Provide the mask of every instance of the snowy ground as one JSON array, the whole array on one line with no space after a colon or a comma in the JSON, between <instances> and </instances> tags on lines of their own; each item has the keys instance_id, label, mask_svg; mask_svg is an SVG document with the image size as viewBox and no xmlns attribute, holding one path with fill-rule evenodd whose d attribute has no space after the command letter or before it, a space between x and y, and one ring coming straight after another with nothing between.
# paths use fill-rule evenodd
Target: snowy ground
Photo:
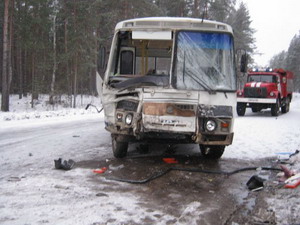
<instances>
[{"instance_id":1,"label":"snowy ground","mask_svg":"<svg viewBox=\"0 0 300 225\"><path fill-rule=\"evenodd\" d=\"M256 217L265 209L269 215L274 212L277 224L293 224L300 223L296 216L300 210L298 189L293 190L281 189L272 189L272 192L262 191L257 194L249 193L244 184L252 173L237 175L227 179L211 176L180 173L174 173L141 186L106 180L105 176L113 175L124 176L149 176L153 171L162 169L166 166L161 163L159 156L144 158L130 158L120 161L112 158L110 136L104 129L103 114L97 114L95 109L84 110L85 104L92 103L100 106L100 99L85 97L82 101L82 105L75 109L57 107L53 109L42 101L34 109L30 109L30 99L11 100L11 112L6 113L0 112L0 224L85 224L89 225L108 224L237 224L255 224L238 221L238 216L247 214L249 210L256 212L254 208L260 204ZM231 170L245 166L258 166L266 162L265 158L283 156L279 153L291 153L300 148L300 94L294 94L290 112L273 118L268 110L258 113L247 111L245 117L236 117L234 143L227 148L221 160L216 164L210 164L198 159L198 149L192 146L190 150L192 156L187 160L184 154L182 166L199 166L210 169L222 169ZM54 169L53 159L60 158L66 159L71 158L77 162L76 168L67 172ZM93 169L107 165L108 171L104 176L92 173ZM136 156L134 149L128 156ZM263 222L263 216L255 222ZM247 211L238 211L244 207ZM235 203L241 201L245 203Z\"/></svg>"},{"instance_id":2,"label":"snowy ground","mask_svg":"<svg viewBox=\"0 0 300 225\"><path fill-rule=\"evenodd\" d=\"M294 93L290 111L286 114L281 114L277 117L272 117L270 111L271 110L265 110L259 113L252 113L250 108L248 108L244 117L237 117L235 123L234 130L235 134L233 144L226 149L224 157L231 157L245 159L249 158L249 159L269 157L272 157L285 152L293 153L295 150L300 149L300 93Z\"/></svg>"}]
</instances>

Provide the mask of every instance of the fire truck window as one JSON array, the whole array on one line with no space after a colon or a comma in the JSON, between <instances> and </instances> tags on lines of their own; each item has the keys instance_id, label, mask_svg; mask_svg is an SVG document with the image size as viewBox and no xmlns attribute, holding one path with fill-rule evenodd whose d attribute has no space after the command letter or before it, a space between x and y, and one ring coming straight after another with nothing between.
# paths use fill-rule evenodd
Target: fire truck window
<instances>
[{"instance_id":1,"label":"fire truck window","mask_svg":"<svg viewBox=\"0 0 300 225\"><path fill-rule=\"evenodd\" d=\"M120 69L120 74L133 74L133 52L131 51L123 51L121 52Z\"/></svg>"}]
</instances>

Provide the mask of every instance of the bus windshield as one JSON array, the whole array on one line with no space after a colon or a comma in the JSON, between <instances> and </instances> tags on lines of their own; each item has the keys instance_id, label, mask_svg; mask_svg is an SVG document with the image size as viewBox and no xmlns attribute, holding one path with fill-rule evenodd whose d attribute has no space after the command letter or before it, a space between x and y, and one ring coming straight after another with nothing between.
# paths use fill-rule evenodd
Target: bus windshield
<instances>
[{"instance_id":1,"label":"bus windshield","mask_svg":"<svg viewBox=\"0 0 300 225\"><path fill-rule=\"evenodd\" d=\"M187 90L225 91L236 91L236 76L234 66L234 55L233 40L231 34L190 31L180 31L177 35L176 44L177 48L175 56L175 61L174 72L172 80L173 86L178 89Z\"/></svg>"}]
</instances>

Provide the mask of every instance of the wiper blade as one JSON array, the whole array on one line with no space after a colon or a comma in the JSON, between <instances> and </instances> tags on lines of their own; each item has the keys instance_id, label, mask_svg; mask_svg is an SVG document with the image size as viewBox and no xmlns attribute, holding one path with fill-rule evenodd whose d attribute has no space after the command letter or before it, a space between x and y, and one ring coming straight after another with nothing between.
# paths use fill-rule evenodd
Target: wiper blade
<instances>
[{"instance_id":1,"label":"wiper blade","mask_svg":"<svg viewBox=\"0 0 300 225\"><path fill-rule=\"evenodd\" d=\"M189 74L190 79L191 78L196 82L203 87L205 91L207 91L211 94L216 93L216 91L211 88L205 83L200 79L197 77L191 74Z\"/></svg>"},{"instance_id":2,"label":"wiper blade","mask_svg":"<svg viewBox=\"0 0 300 225\"><path fill-rule=\"evenodd\" d=\"M147 76L140 77L136 77L122 81L118 83L114 83L110 85L114 88L121 89L135 88L147 85L148 86L168 86L169 82L169 78L168 76L146 75Z\"/></svg>"}]
</instances>

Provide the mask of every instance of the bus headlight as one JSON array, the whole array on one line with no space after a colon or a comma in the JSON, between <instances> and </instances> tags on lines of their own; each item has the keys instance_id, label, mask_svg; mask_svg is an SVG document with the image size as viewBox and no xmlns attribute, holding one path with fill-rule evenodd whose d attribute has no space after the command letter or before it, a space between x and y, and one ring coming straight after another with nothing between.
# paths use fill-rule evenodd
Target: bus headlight
<instances>
[{"instance_id":1,"label":"bus headlight","mask_svg":"<svg viewBox=\"0 0 300 225\"><path fill-rule=\"evenodd\" d=\"M133 119L133 115L131 114L127 114L125 118L125 122L127 125L131 125Z\"/></svg>"},{"instance_id":2,"label":"bus headlight","mask_svg":"<svg viewBox=\"0 0 300 225\"><path fill-rule=\"evenodd\" d=\"M214 131L217 127L217 125L215 121L213 120L210 120L206 121L205 127L207 131L211 132Z\"/></svg>"}]
</instances>

